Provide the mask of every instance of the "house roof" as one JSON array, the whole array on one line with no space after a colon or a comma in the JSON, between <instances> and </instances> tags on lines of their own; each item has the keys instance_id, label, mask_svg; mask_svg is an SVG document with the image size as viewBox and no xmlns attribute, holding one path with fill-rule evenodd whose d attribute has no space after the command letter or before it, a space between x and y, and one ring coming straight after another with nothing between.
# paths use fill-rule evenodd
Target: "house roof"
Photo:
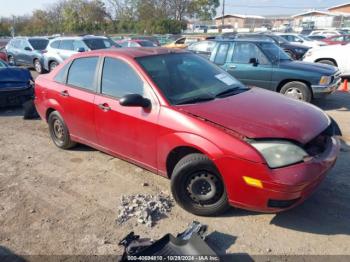
<instances>
[{"instance_id":1,"label":"house roof","mask_svg":"<svg viewBox=\"0 0 350 262\"><path fill-rule=\"evenodd\" d=\"M328 10L331 10L343 7L350 5L350 2L349 2L342 4L338 5L328 8Z\"/></svg>"},{"instance_id":2,"label":"house roof","mask_svg":"<svg viewBox=\"0 0 350 262\"><path fill-rule=\"evenodd\" d=\"M350 13L336 12L332 12L317 10L309 10L309 11L297 14L292 16L292 18L303 16L307 16L309 15L316 14L328 16L350 16Z\"/></svg>"},{"instance_id":3,"label":"house roof","mask_svg":"<svg viewBox=\"0 0 350 262\"><path fill-rule=\"evenodd\" d=\"M246 18L255 19L265 19L265 17L256 15L250 15L234 14L228 14L224 15L224 18L231 17L235 17L243 19L248 19ZM222 16L218 16L214 18L215 20L222 19Z\"/></svg>"}]
</instances>

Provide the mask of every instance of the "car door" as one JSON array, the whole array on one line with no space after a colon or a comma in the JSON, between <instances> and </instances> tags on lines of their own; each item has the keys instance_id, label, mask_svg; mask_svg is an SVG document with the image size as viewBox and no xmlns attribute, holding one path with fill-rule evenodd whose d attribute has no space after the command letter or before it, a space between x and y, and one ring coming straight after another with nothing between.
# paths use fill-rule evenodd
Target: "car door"
<instances>
[{"instance_id":1,"label":"car door","mask_svg":"<svg viewBox=\"0 0 350 262\"><path fill-rule=\"evenodd\" d=\"M159 104L151 89L148 85L140 76L135 68L125 61L117 58L106 57L104 61L101 75L100 88L100 94L96 96L95 103L95 126L99 145L106 149L107 151L133 161L155 171L157 166L157 151L156 144L158 133L158 126ZM146 109L139 107L124 107L119 104L119 99L128 94L138 94L151 100L152 106Z\"/></svg>"},{"instance_id":2,"label":"car door","mask_svg":"<svg viewBox=\"0 0 350 262\"><path fill-rule=\"evenodd\" d=\"M32 59L34 50L32 46L31 45L28 40L22 40L22 44L23 50L22 48L21 55L23 64L28 65L33 65L33 63Z\"/></svg>"},{"instance_id":3,"label":"car door","mask_svg":"<svg viewBox=\"0 0 350 262\"><path fill-rule=\"evenodd\" d=\"M16 64L21 65L25 65L25 57L24 50L26 45L26 41L23 39L18 39L18 41L16 45L15 52L15 56Z\"/></svg>"},{"instance_id":4,"label":"car door","mask_svg":"<svg viewBox=\"0 0 350 262\"><path fill-rule=\"evenodd\" d=\"M71 63L62 68L56 77L60 77L61 71L67 70L66 80L62 83L58 80L54 82L58 83L54 88L56 91L56 96L55 98L62 109L61 113L70 131L71 135L88 144L96 144L96 136L94 122L94 102L97 84L96 71L99 58L94 56L90 57L77 58Z\"/></svg>"},{"instance_id":5,"label":"car door","mask_svg":"<svg viewBox=\"0 0 350 262\"><path fill-rule=\"evenodd\" d=\"M74 49L74 40L61 40L61 42L59 48L58 54L62 60L65 60L73 55L77 53Z\"/></svg>"},{"instance_id":6,"label":"car door","mask_svg":"<svg viewBox=\"0 0 350 262\"><path fill-rule=\"evenodd\" d=\"M272 80L272 65L265 55L255 43L247 42L236 42L234 45L232 55L230 54L226 57L227 61L225 67L226 71L239 80L245 84L249 86L255 86L267 89L272 89L271 78ZM252 63L251 60L255 59L257 63Z\"/></svg>"}]
</instances>

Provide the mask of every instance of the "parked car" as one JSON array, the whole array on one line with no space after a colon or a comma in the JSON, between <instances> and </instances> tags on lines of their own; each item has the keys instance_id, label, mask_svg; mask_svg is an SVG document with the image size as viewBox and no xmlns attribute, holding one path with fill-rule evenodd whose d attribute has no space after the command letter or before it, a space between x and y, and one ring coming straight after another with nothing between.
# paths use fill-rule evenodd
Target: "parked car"
<instances>
[{"instance_id":1,"label":"parked car","mask_svg":"<svg viewBox=\"0 0 350 262\"><path fill-rule=\"evenodd\" d=\"M15 37L9 41L9 42L6 46L6 51L8 56L8 60L10 65L20 65L29 67L33 67L38 73L43 73L45 69L44 70L43 63L43 57L44 53L49 41L48 38L32 37Z\"/></svg>"},{"instance_id":2,"label":"parked car","mask_svg":"<svg viewBox=\"0 0 350 262\"><path fill-rule=\"evenodd\" d=\"M227 209L229 205L257 211L275 212L294 207L304 201L315 189L335 163L339 149L339 140L335 136L336 124L319 108L258 88L248 89L229 74L204 58L186 51L156 48L151 51L146 48L95 51L78 54L68 60L47 76L38 76L35 86L35 104L42 119L48 122L51 137L55 145L63 149L72 148L78 141L110 154L124 159L171 179L171 190L176 201L185 209L197 215L217 215Z\"/></svg>"},{"instance_id":3,"label":"parked car","mask_svg":"<svg viewBox=\"0 0 350 262\"><path fill-rule=\"evenodd\" d=\"M328 37L321 35L308 35L307 37L312 40L321 41L326 38Z\"/></svg>"},{"instance_id":4,"label":"parked car","mask_svg":"<svg viewBox=\"0 0 350 262\"><path fill-rule=\"evenodd\" d=\"M326 43L328 45L334 45L339 44L344 45L350 43L350 35L341 35L337 36L333 36L320 40Z\"/></svg>"},{"instance_id":5,"label":"parked car","mask_svg":"<svg viewBox=\"0 0 350 262\"><path fill-rule=\"evenodd\" d=\"M203 56L207 58L209 58L215 45L216 45L216 41L210 40L205 40L207 41L202 41L190 44L187 49L192 52Z\"/></svg>"},{"instance_id":6,"label":"parked car","mask_svg":"<svg viewBox=\"0 0 350 262\"><path fill-rule=\"evenodd\" d=\"M308 62L321 63L338 67L340 71L342 77L346 77L350 76L350 43L345 45L331 45L317 48L309 50L305 55L303 61Z\"/></svg>"},{"instance_id":7,"label":"parked car","mask_svg":"<svg viewBox=\"0 0 350 262\"><path fill-rule=\"evenodd\" d=\"M109 38L101 36L95 36L87 35L89 36L69 37L60 37L52 39L48 44L46 53L44 55L44 62L43 62L45 70L51 71L58 65L71 56L80 52L82 52L100 49L105 49L115 47L119 47L114 41Z\"/></svg>"},{"instance_id":8,"label":"parked car","mask_svg":"<svg viewBox=\"0 0 350 262\"><path fill-rule=\"evenodd\" d=\"M313 30L310 34L311 36L316 35L321 35L327 37L338 35L342 35L341 34L339 31L335 30Z\"/></svg>"},{"instance_id":9,"label":"parked car","mask_svg":"<svg viewBox=\"0 0 350 262\"><path fill-rule=\"evenodd\" d=\"M143 36L131 36L130 39L133 40L144 40L152 42L155 46L160 46L160 44L159 39L155 36L141 35Z\"/></svg>"},{"instance_id":10,"label":"parked car","mask_svg":"<svg viewBox=\"0 0 350 262\"><path fill-rule=\"evenodd\" d=\"M298 44L294 44L290 43L286 40L280 36L273 34L264 33L260 34L237 34L236 38L241 39L241 38L250 39L264 40L268 40L273 42L279 46L293 59L297 60L301 60L304 55L304 54L311 48L304 45Z\"/></svg>"},{"instance_id":11,"label":"parked car","mask_svg":"<svg viewBox=\"0 0 350 262\"><path fill-rule=\"evenodd\" d=\"M319 41L314 40L310 39L306 36L294 33L279 33L281 34L277 34L289 42L293 44L301 44L303 45L311 48L321 46L325 46L326 44L325 42Z\"/></svg>"},{"instance_id":12,"label":"parked car","mask_svg":"<svg viewBox=\"0 0 350 262\"><path fill-rule=\"evenodd\" d=\"M282 49L275 44L269 41L239 40L218 41L211 55L210 60L220 66L237 79L247 85L260 87L283 94L289 97L309 102L314 98L322 97L335 91L339 86L341 82L340 73L336 67L292 60Z\"/></svg>"},{"instance_id":13,"label":"parked car","mask_svg":"<svg viewBox=\"0 0 350 262\"><path fill-rule=\"evenodd\" d=\"M119 44L122 47L156 47L157 45L152 42L148 40L122 40L115 43Z\"/></svg>"},{"instance_id":14,"label":"parked car","mask_svg":"<svg viewBox=\"0 0 350 262\"><path fill-rule=\"evenodd\" d=\"M24 68L12 67L0 60L0 108L4 107L13 106L19 106L29 100L33 98L34 94L33 86L32 77L28 69Z\"/></svg>"},{"instance_id":15,"label":"parked car","mask_svg":"<svg viewBox=\"0 0 350 262\"><path fill-rule=\"evenodd\" d=\"M6 51L5 47L1 47L0 50L0 60L5 61L3 62L8 62L7 52Z\"/></svg>"},{"instance_id":16,"label":"parked car","mask_svg":"<svg viewBox=\"0 0 350 262\"><path fill-rule=\"evenodd\" d=\"M164 47L169 48L176 48L183 49L187 48L190 44L203 40L205 40L205 38L203 37L182 37L168 44L164 45Z\"/></svg>"}]
</instances>

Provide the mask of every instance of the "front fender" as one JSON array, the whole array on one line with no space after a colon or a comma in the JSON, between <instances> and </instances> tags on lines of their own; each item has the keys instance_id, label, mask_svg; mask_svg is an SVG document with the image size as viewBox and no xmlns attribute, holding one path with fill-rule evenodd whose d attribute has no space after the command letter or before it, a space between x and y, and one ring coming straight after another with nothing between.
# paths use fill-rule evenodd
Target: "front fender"
<instances>
[{"instance_id":1,"label":"front fender","mask_svg":"<svg viewBox=\"0 0 350 262\"><path fill-rule=\"evenodd\" d=\"M174 133L171 133L160 137L157 143L158 151L158 157L157 157L159 173L165 177L167 173L166 168L166 164L169 153L176 148L181 147L191 147L196 149L209 157L213 161L223 155L223 152L214 144L208 140L200 136L194 134L182 132L178 132Z\"/></svg>"}]
</instances>

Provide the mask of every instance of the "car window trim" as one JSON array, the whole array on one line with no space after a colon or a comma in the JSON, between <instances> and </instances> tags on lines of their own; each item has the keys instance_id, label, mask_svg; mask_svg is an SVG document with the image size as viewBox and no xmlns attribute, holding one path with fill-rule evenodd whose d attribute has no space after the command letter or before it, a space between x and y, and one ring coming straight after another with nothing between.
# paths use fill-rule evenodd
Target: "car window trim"
<instances>
[{"instance_id":1,"label":"car window trim","mask_svg":"<svg viewBox=\"0 0 350 262\"><path fill-rule=\"evenodd\" d=\"M66 78L66 82L64 85L71 88L79 90L85 91L92 94L97 94L98 92L97 79L98 75L98 70L99 64L101 60L101 57L95 55L93 56L88 56L78 57L71 61L70 60L70 65L68 71L67 69ZM86 88L68 84L68 78L70 70L72 66L77 59L81 59L83 58L98 58L98 59L95 70L93 84L94 90L91 90Z\"/></svg>"}]
</instances>

